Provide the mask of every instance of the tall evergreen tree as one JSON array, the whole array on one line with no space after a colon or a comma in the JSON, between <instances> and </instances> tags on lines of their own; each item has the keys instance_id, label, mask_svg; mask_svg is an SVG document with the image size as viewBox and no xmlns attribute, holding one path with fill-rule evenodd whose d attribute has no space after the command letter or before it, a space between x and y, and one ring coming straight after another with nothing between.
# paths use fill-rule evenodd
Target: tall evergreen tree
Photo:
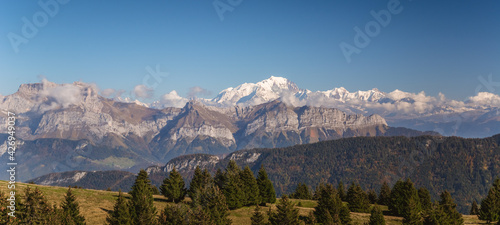
<instances>
[{"instance_id":1,"label":"tall evergreen tree","mask_svg":"<svg viewBox=\"0 0 500 225\"><path fill-rule=\"evenodd\" d=\"M438 203L432 203L430 208L424 212L424 225L438 225L447 224L445 220L446 219L446 215Z\"/></svg>"},{"instance_id":2,"label":"tall evergreen tree","mask_svg":"<svg viewBox=\"0 0 500 225\"><path fill-rule=\"evenodd\" d=\"M11 211L7 208L8 204L7 197L4 192L0 190L0 224L6 224L13 223L14 218L11 218L8 213Z\"/></svg>"},{"instance_id":3,"label":"tall evergreen tree","mask_svg":"<svg viewBox=\"0 0 500 225\"><path fill-rule=\"evenodd\" d=\"M298 209L295 208L292 202L288 199L287 195L283 195L281 199L277 205L276 204L277 210L277 212L270 212L269 215L269 221L271 225L298 225L300 224L299 219Z\"/></svg>"},{"instance_id":4,"label":"tall evergreen tree","mask_svg":"<svg viewBox=\"0 0 500 225\"><path fill-rule=\"evenodd\" d=\"M347 200L350 211L357 212L367 212L369 208L369 202L367 194L364 192L360 185L353 183L352 183L349 188L347 194Z\"/></svg>"},{"instance_id":5,"label":"tall evergreen tree","mask_svg":"<svg viewBox=\"0 0 500 225\"><path fill-rule=\"evenodd\" d=\"M479 212L479 219L487 221L489 223L500 219L500 179L497 178L494 182L493 186L492 186L488 192L487 196L482 200L481 205Z\"/></svg>"},{"instance_id":6,"label":"tall evergreen tree","mask_svg":"<svg viewBox=\"0 0 500 225\"><path fill-rule=\"evenodd\" d=\"M161 193L168 199L173 202L176 203L180 202L184 199L187 192L186 188L185 187L185 183L180 173L176 171L175 165L173 169L170 173L169 177L164 179L163 182L162 186L160 188Z\"/></svg>"},{"instance_id":7,"label":"tall evergreen tree","mask_svg":"<svg viewBox=\"0 0 500 225\"><path fill-rule=\"evenodd\" d=\"M81 215L80 214L78 201L77 203L76 198L72 192L71 187L69 187L67 193L66 193L64 202L61 205L62 210L63 208L63 212L70 216L70 217L76 225L80 225L85 224L85 218Z\"/></svg>"},{"instance_id":8,"label":"tall evergreen tree","mask_svg":"<svg viewBox=\"0 0 500 225\"><path fill-rule=\"evenodd\" d=\"M251 218L251 225L265 225L265 219L263 213L262 214L260 206L257 205L254 210L254 212Z\"/></svg>"},{"instance_id":9,"label":"tall evergreen tree","mask_svg":"<svg viewBox=\"0 0 500 225\"><path fill-rule=\"evenodd\" d=\"M258 173L257 182L259 189L261 204L265 205L265 203L275 203L276 201L276 196L274 188L272 183L269 179L267 174L263 166L262 165Z\"/></svg>"},{"instance_id":10,"label":"tall evergreen tree","mask_svg":"<svg viewBox=\"0 0 500 225\"><path fill-rule=\"evenodd\" d=\"M222 192L217 186L211 183L204 188L196 192L195 196L193 200L193 208L197 209L199 210L195 210L195 217L197 216L200 222L205 215L210 222L209 224L218 224L222 225L231 224L231 220L227 218L229 211L228 204L227 206L225 196Z\"/></svg>"},{"instance_id":11,"label":"tall evergreen tree","mask_svg":"<svg viewBox=\"0 0 500 225\"><path fill-rule=\"evenodd\" d=\"M471 207L470 214L471 215L479 215L479 208L477 202L474 200Z\"/></svg>"},{"instance_id":12,"label":"tall evergreen tree","mask_svg":"<svg viewBox=\"0 0 500 225\"><path fill-rule=\"evenodd\" d=\"M196 191L202 187L203 180L203 176L202 171L199 166L196 166L193 177L190 183L190 186L188 190L188 195L191 197L193 197Z\"/></svg>"},{"instance_id":13,"label":"tall evergreen tree","mask_svg":"<svg viewBox=\"0 0 500 225\"><path fill-rule=\"evenodd\" d=\"M342 181L340 181L338 185L337 191L339 196L340 197L342 201L347 201L347 196L346 191L344 185Z\"/></svg>"},{"instance_id":14,"label":"tall evergreen tree","mask_svg":"<svg viewBox=\"0 0 500 225\"><path fill-rule=\"evenodd\" d=\"M242 183L242 187L244 194L245 198L244 205L246 206L259 204L260 202L260 196L259 189L256 178L254 177L253 173L247 165L241 173L240 172L240 176Z\"/></svg>"},{"instance_id":15,"label":"tall evergreen tree","mask_svg":"<svg viewBox=\"0 0 500 225\"><path fill-rule=\"evenodd\" d=\"M351 221L349 209L345 206L343 204L337 192L332 185L329 184L325 185L319 185L318 196L318 203L314 211L314 215L318 223L326 224L331 222L336 223L340 223L347 224Z\"/></svg>"},{"instance_id":16,"label":"tall evergreen tree","mask_svg":"<svg viewBox=\"0 0 500 225\"><path fill-rule=\"evenodd\" d=\"M158 223L161 225L188 225L193 224L193 213L191 209L187 206L181 203L173 205L167 204L158 217Z\"/></svg>"},{"instance_id":17,"label":"tall evergreen tree","mask_svg":"<svg viewBox=\"0 0 500 225\"><path fill-rule=\"evenodd\" d=\"M409 210L404 214L403 221L403 225L423 225L423 219L421 213L420 207L418 203L418 198L410 198L406 207L405 205L406 210Z\"/></svg>"},{"instance_id":18,"label":"tall evergreen tree","mask_svg":"<svg viewBox=\"0 0 500 225\"><path fill-rule=\"evenodd\" d=\"M405 217L408 217L408 213L410 212L410 200L414 201L413 202L412 210L416 211L419 213L421 212L421 208L418 193L410 179L405 180L407 181L398 180L394 186L391 192L391 200L389 205L389 209L393 215Z\"/></svg>"},{"instance_id":19,"label":"tall evergreen tree","mask_svg":"<svg viewBox=\"0 0 500 225\"><path fill-rule=\"evenodd\" d=\"M243 189L243 183L241 179L240 174L241 170L234 160L230 160L230 161L224 173L224 181L221 189L224 194L226 200L227 206L231 209L236 209L242 207L245 203L245 193Z\"/></svg>"},{"instance_id":20,"label":"tall evergreen tree","mask_svg":"<svg viewBox=\"0 0 500 225\"><path fill-rule=\"evenodd\" d=\"M134 184L131 189L132 189L129 193L131 196L131 200L129 205L129 209L131 216L132 220L132 224L136 225L143 224L149 224L153 225L157 223L156 212L156 208L153 203L154 199L153 198L152 191L150 187L151 183L145 170L141 170L138 175Z\"/></svg>"},{"instance_id":21,"label":"tall evergreen tree","mask_svg":"<svg viewBox=\"0 0 500 225\"><path fill-rule=\"evenodd\" d=\"M449 192L445 191L441 193L440 197L441 199L439 203L439 206L444 214L444 224L456 225L460 225L464 223L464 221L461 214L456 210L456 206L457 206L454 202Z\"/></svg>"},{"instance_id":22,"label":"tall evergreen tree","mask_svg":"<svg viewBox=\"0 0 500 225\"><path fill-rule=\"evenodd\" d=\"M378 201L377 192L376 194L375 190L371 189L367 191L367 196L370 203L371 204L376 204Z\"/></svg>"},{"instance_id":23,"label":"tall evergreen tree","mask_svg":"<svg viewBox=\"0 0 500 225\"><path fill-rule=\"evenodd\" d=\"M53 209L41 191L37 187L33 190L28 186L25 191L24 201L20 204L15 206L19 206L19 209L17 209L16 214L19 220L18 221L22 224L44 224L48 223L49 219L52 214ZM16 198L16 199L20 196L17 196Z\"/></svg>"},{"instance_id":24,"label":"tall evergreen tree","mask_svg":"<svg viewBox=\"0 0 500 225\"><path fill-rule=\"evenodd\" d=\"M312 195L308 187L305 183L299 183L297 187L296 188L295 192L290 196L290 198L297 199L304 199L308 200L312 199Z\"/></svg>"},{"instance_id":25,"label":"tall evergreen tree","mask_svg":"<svg viewBox=\"0 0 500 225\"><path fill-rule=\"evenodd\" d=\"M109 212L109 214L106 219L106 222L111 225L131 225L132 220L131 222L130 214L127 201L124 197L122 192L120 188L119 192L118 197L112 211Z\"/></svg>"},{"instance_id":26,"label":"tall evergreen tree","mask_svg":"<svg viewBox=\"0 0 500 225\"><path fill-rule=\"evenodd\" d=\"M419 188L418 191L419 200L423 211L428 210L431 208L432 204L430 193L427 189L422 187L423 188Z\"/></svg>"},{"instance_id":27,"label":"tall evergreen tree","mask_svg":"<svg viewBox=\"0 0 500 225\"><path fill-rule=\"evenodd\" d=\"M378 203L381 205L386 205L387 207L390 203L391 197L391 189L388 184L385 180L381 188L379 195Z\"/></svg>"},{"instance_id":28,"label":"tall evergreen tree","mask_svg":"<svg viewBox=\"0 0 500 225\"><path fill-rule=\"evenodd\" d=\"M371 211L370 218L368 225L385 225L385 219L383 215L382 211L379 206L375 205L372 209Z\"/></svg>"}]
</instances>

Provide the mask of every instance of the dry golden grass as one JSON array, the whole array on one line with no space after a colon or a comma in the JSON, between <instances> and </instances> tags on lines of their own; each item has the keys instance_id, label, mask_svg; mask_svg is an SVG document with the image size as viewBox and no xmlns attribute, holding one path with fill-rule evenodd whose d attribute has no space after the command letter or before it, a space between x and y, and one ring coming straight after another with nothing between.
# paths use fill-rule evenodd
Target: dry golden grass
<instances>
[{"instance_id":1,"label":"dry golden grass","mask_svg":"<svg viewBox=\"0 0 500 225\"><path fill-rule=\"evenodd\" d=\"M118 196L118 192L86 189L72 189L80 206L80 211L85 217L88 224L104 224L107 215L107 211L112 210L114 204ZM18 194L24 195L24 189L28 186L33 188L38 187L44 194L50 203L54 203L59 204L63 201L67 188L63 187L56 187L30 184L20 183L16 183L16 190ZM250 207L245 207L235 210L230 211L229 217L235 225L247 225L251 224L250 218L254 212L254 206ZM316 201L306 200L300 200L292 199L292 203L302 206L297 206L300 216L308 216L316 205ZM354 224L363 224L369 220L369 214L365 213L356 213L352 212L351 217ZM155 205L158 213L168 204L164 196L154 195ZM464 215L465 224L487 224L483 221L480 221L476 216ZM395 225L402 224L402 217L384 216L386 221L387 225ZM270 206L273 211L277 208L274 204L268 204L267 208L262 206L261 211L266 218ZM6 181L0 181L0 191L7 193L8 190ZM381 206L382 211L387 211L387 206ZM127 193L125 197L129 197ZM186 201L190 201L188 198Z\"/></svg>"}]
</instances>

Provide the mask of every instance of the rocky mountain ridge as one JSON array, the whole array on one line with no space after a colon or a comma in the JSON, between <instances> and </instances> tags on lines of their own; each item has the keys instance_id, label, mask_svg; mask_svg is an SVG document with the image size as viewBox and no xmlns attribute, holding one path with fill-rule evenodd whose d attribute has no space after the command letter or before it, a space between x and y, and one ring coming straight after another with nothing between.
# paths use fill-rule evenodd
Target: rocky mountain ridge
<instances>
[{"instance_id":1,"label":"rocky mountain ridge","mask_svg":"<svg viewBox=\"0 0 500 225\"><path fill-rule=\"evenodd\" d=\"M240 149L282 147L348 137L367 136L402 135L411 136L420 135L424 132L413 131L389 127L383 118L377 115L366 116L359 114L348 114L338 109L312 106L295 107L277 100L254 106L236 106L221 108L207 105L197 101L190 101L182 108L153 109L133 103L119 102L100 96L96 87L80 82L69 84L56 84L46 81L41 83L20 85L19 91L0 100L0 120L5 122L7 110L17 113L16 131L19 159L28 165L20 179L27 179L49 173L73 170L104 170L119 169L132 171L148 165L163 164L169 160L180 155L202 153L219 155L227 154ZM0 135L0 155L6 154L5 136ZM6 127L1 126L0 133L6 133ZM283 86L289 88L290 83Z\"/></svg>"}]
</instances>

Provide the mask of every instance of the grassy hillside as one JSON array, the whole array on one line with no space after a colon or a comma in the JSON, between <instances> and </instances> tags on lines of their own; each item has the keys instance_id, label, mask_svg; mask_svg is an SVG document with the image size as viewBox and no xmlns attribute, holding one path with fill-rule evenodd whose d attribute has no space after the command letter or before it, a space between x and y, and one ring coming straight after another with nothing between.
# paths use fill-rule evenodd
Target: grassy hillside
<instances>
[{"instance_id":1,"label":"grassy hillside","mask_svg":"<svg viewBox=\"0 0 500 225\"><path fill-rule=\"evenodd\" d=\"M106 191L87 189L74 189L74 193L80 205L80 211L85 217L88 224L104 224L107 215L107 211L112 210L113 206L118 195L117 192ZM56 203L59 205L62 201L68 188L37 185L32 184L18 183L16 186L16 191L22 194L27 186L38 187L44 194L50 203ZM243 225L250 224L250 218L253 213L254 207L244 207L230 212L230 218L233 222L233 224L241 224ZM301 216L307 216L313 209L316 205L316 201L306 200L292 200L296 205L300 203L301 207L297 207ZM362 224L368 221L369 217L369 214L361 213L350 213L354 224ZM155 195L155 205L158 212L168 204L163 196ZM386 221L388 225L402 224L402 218L399 217L385 216ZM464 215L465 224L486 224L484 223L480 223L476 216L472 216ZM0 181L0 190L6 193L8 190L6 181ZM267 212L269 207L264 207L262 212ZM275 209L274 204L269 206ZM382 209L386 211L387 207Z\"/></svg>"}]
</instances>

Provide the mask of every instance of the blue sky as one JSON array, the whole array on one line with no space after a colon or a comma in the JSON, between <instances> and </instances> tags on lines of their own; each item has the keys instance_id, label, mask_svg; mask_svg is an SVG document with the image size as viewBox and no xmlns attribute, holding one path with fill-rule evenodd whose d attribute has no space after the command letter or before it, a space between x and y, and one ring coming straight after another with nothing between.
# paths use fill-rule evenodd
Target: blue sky
<instances>
[{"instance_id":1,"label":"blue sky","mask_svg":"<svg viewBox=\"0 0 500 225\"><path fill-rule=\"evenodd\" d=\"M137 85L141 84L148 73L147 66L169 74L155 88L156 97L176 89L181 96L186 96L190 87L199 86L211 91L211 95L199 97L212 97L222 89L246 82L256 82L273 76L283 76L297 83L299 87L314 90L326 90L342 86L351 91L376 88L388 92L398 89L410 92L424 91L429 95L437 95L440 91L450 98L460 100L475 94L476 87L481 84L478 78L492 74L493 80L500 81L500 1L458 1L404 0L356 1L289 0L285 1L245 0L233 6L226 0L215 1L232 9L223 13L223 21L211 1L162 0L158 1L71 1L65 4L57 3L59 9L44 21L43 8L35 1L2 1L0 7L0 76L0 94L5 95L15 92L20 84L40 81L41 75L56 83L70 83L75 81L94 82L102 89L110 88L130 91ZM378 30L370 39L370 43L347 61L339 46L343 42L354 46L355 26L365 31L365 26L375 20L370 11L388 10L388 4L398 3L400 12L391 16L390 22ZM24 17L32 24L34 15L38 20L38 31L30 33L32 37L23 36ZM17 44L17 53L9 38L14 34L27 39L27 43ZM42 0L41 3L53 3L57 0Z\"/></svg>"}]
</instances>

